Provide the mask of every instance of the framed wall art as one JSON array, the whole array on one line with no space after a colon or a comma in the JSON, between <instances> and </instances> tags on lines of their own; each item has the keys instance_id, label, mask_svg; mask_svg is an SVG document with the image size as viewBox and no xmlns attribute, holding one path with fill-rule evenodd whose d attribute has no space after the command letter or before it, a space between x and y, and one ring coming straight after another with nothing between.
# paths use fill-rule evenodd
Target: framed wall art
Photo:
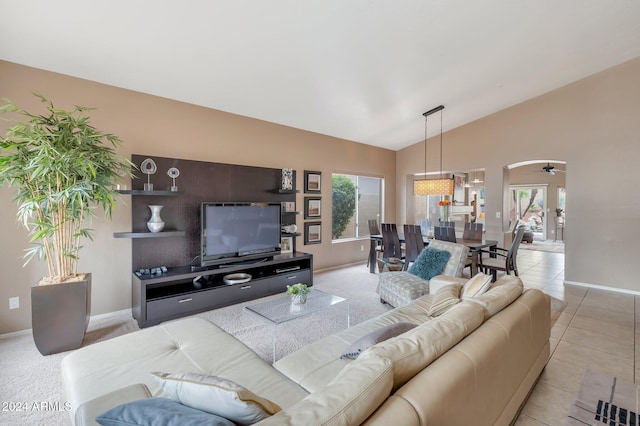
<instances>
[{"instance_id":1,"label":"framed wall art","mask_svg":"<svg viewBox=\"0 0 640 426\"><path fill-rule=\"evenodd\" d=\"M281 239L281 252L282 254L291 253L293 252L293 237L289 236L282 236Z\"/></svg>"},{"instance_id":2,"label":"framed wall art","mask_svg":"<svg viewBox=\"0 0 640 426\"><path fill-rule=\"evenodd\" d=\"M321 193L321 172L315 171L304 171L304 193Z\"/></svg>"},{"instance_id":3,"label":"framed wall art","mask_svg":"<svg viewBox=\"0 0 640 426\"><path fill-rule=\"evenodd\" d=\"M304 227L304 245L317 244L321 244L322 228L321 222L305 222Z\"/></svg>"},{"instance_id":4,"label":"framed wall art","mask_svg":"<svg viewBox=\"0 0 640 426\"><path fill-rule=\"evenodd\" d=\"M320 197L305 197L304 204L305 205L304 216L305 219L317 219L321 218L321 205L322 201Z\"/></svg>"},{"instance_id":5,"label":"framed wall art","mask_svg":"<svg viewBox=\"0 0 640 426\"><path fill-rule=\"evenodd\" d=\"M281 202L281 211L284 213L288 213L295 212L295 202L288 201L286 202Z\"/></svg>"}]
</instances>

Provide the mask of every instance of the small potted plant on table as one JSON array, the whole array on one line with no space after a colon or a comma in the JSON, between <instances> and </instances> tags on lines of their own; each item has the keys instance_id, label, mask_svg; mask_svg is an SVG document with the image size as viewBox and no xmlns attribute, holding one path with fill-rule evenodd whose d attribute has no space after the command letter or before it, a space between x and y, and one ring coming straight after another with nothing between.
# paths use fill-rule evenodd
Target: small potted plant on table
<instances>
[{"instance_id":1,"label":"small potted plant on table","mask_svg":"<svg viewBox=\"0 0 640 426\"><path fill-rule=\"evenodd\" d=\"M305 284L301 283L297 283L292 285L287 285L287 294L291 296L291 302L294 304L305 304L307 296L312 290Z\"/></svg>"}]
</instances>

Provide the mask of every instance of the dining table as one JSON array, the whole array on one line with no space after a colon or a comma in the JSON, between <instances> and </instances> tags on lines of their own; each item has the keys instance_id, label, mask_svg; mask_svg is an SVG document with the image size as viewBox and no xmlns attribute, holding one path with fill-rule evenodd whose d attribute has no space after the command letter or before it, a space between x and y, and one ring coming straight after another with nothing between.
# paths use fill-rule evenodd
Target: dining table
<instances>
[{"instance_id":1,"label":"dining table","mask_svg":"<svg viewBox=\"0 0 640 426\"><path fill-rule=\"evenodd\" d=\"M468 247L470 251L472 263L471 266L471 276L474 276L478 272L479 254L481 250L487 248L491 251L494 251L498 244L498 240L481 239L483 240L461 239L456 239L456 243L464 245ZM382 243L382 234L371 234L370 238L369 263L370 273L375 273L376 261L376 246ZM423 241L427 247L429 243L433 238L423 235ZM399 232L398 236L401 243L405 242L404 234Z\"/></svg>"}]
</instances>

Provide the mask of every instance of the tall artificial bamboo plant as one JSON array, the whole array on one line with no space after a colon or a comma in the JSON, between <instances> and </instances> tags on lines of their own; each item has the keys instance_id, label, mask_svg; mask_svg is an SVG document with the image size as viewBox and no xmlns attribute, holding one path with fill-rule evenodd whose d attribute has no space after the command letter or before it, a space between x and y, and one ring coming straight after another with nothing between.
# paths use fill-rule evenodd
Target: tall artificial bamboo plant
<instances>
[{"instance_id":1,"label":"tall artificial bamboo plant","mask_svg":"<svg viewBox=\"0 0 640 426\"><path fill-rule=\"evenodd\" d=\"M23 110L6 98L0 109L11 124L4 137L0 137L0 182L16 188L17 218L25 228L29 230L32 247L26 250L25 264L35 257L46 260L49 276L44 278L42 283L64 282L73 279L77 274L77 263L82 238L92 239L92 230L86 226L95 215L95 209L100 206L109 219L115 203L115 184L120 177L131 175L132 163L116 154L116 149L122 142L117 136L99 131L89 124L89 117L85 114L93 108L76 106L69 111L57 108L43 96L36 95L46 106L46 113L42 115L34 114Z\"/></svg>"}]
</instances>

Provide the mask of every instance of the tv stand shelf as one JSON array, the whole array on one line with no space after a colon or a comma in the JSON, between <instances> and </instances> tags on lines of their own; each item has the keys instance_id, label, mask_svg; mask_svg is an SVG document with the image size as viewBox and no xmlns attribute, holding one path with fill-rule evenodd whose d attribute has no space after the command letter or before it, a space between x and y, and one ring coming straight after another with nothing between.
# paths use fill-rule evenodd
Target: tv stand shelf
<instances>
[{"instance_id":1,"label":"tv stand shelf","mask_svg":"<svg viewBox=\"0 0 640 426\"><path fill-rule=\"evenodd\" d=\"M179 231L163 231L155 233L147 232L115 232L113 235L114 238L151 238L174 237L185 236L185 231Z\"/></svg>"},{"instance_id":2,"label":"tv stand shelf","mask_svg":"<svg viewBox=\"0 0 640 426\"><path fill-rule=\"evenodd\" d=\"M312 286L313 257L311 254L297 252L289 254L280 254L264 260L247 263L233 263L192 270L190 266L168 268L167 272L160 275L132 275L132 303L133 315L141 328L155 325L161 322L277 293L283 293L286 289L286 285L301 282ZM225 284L223 279L226 275L239 272L251 274L252 278L249 282L230 285Z\"/></svg>"}]
</instances>

